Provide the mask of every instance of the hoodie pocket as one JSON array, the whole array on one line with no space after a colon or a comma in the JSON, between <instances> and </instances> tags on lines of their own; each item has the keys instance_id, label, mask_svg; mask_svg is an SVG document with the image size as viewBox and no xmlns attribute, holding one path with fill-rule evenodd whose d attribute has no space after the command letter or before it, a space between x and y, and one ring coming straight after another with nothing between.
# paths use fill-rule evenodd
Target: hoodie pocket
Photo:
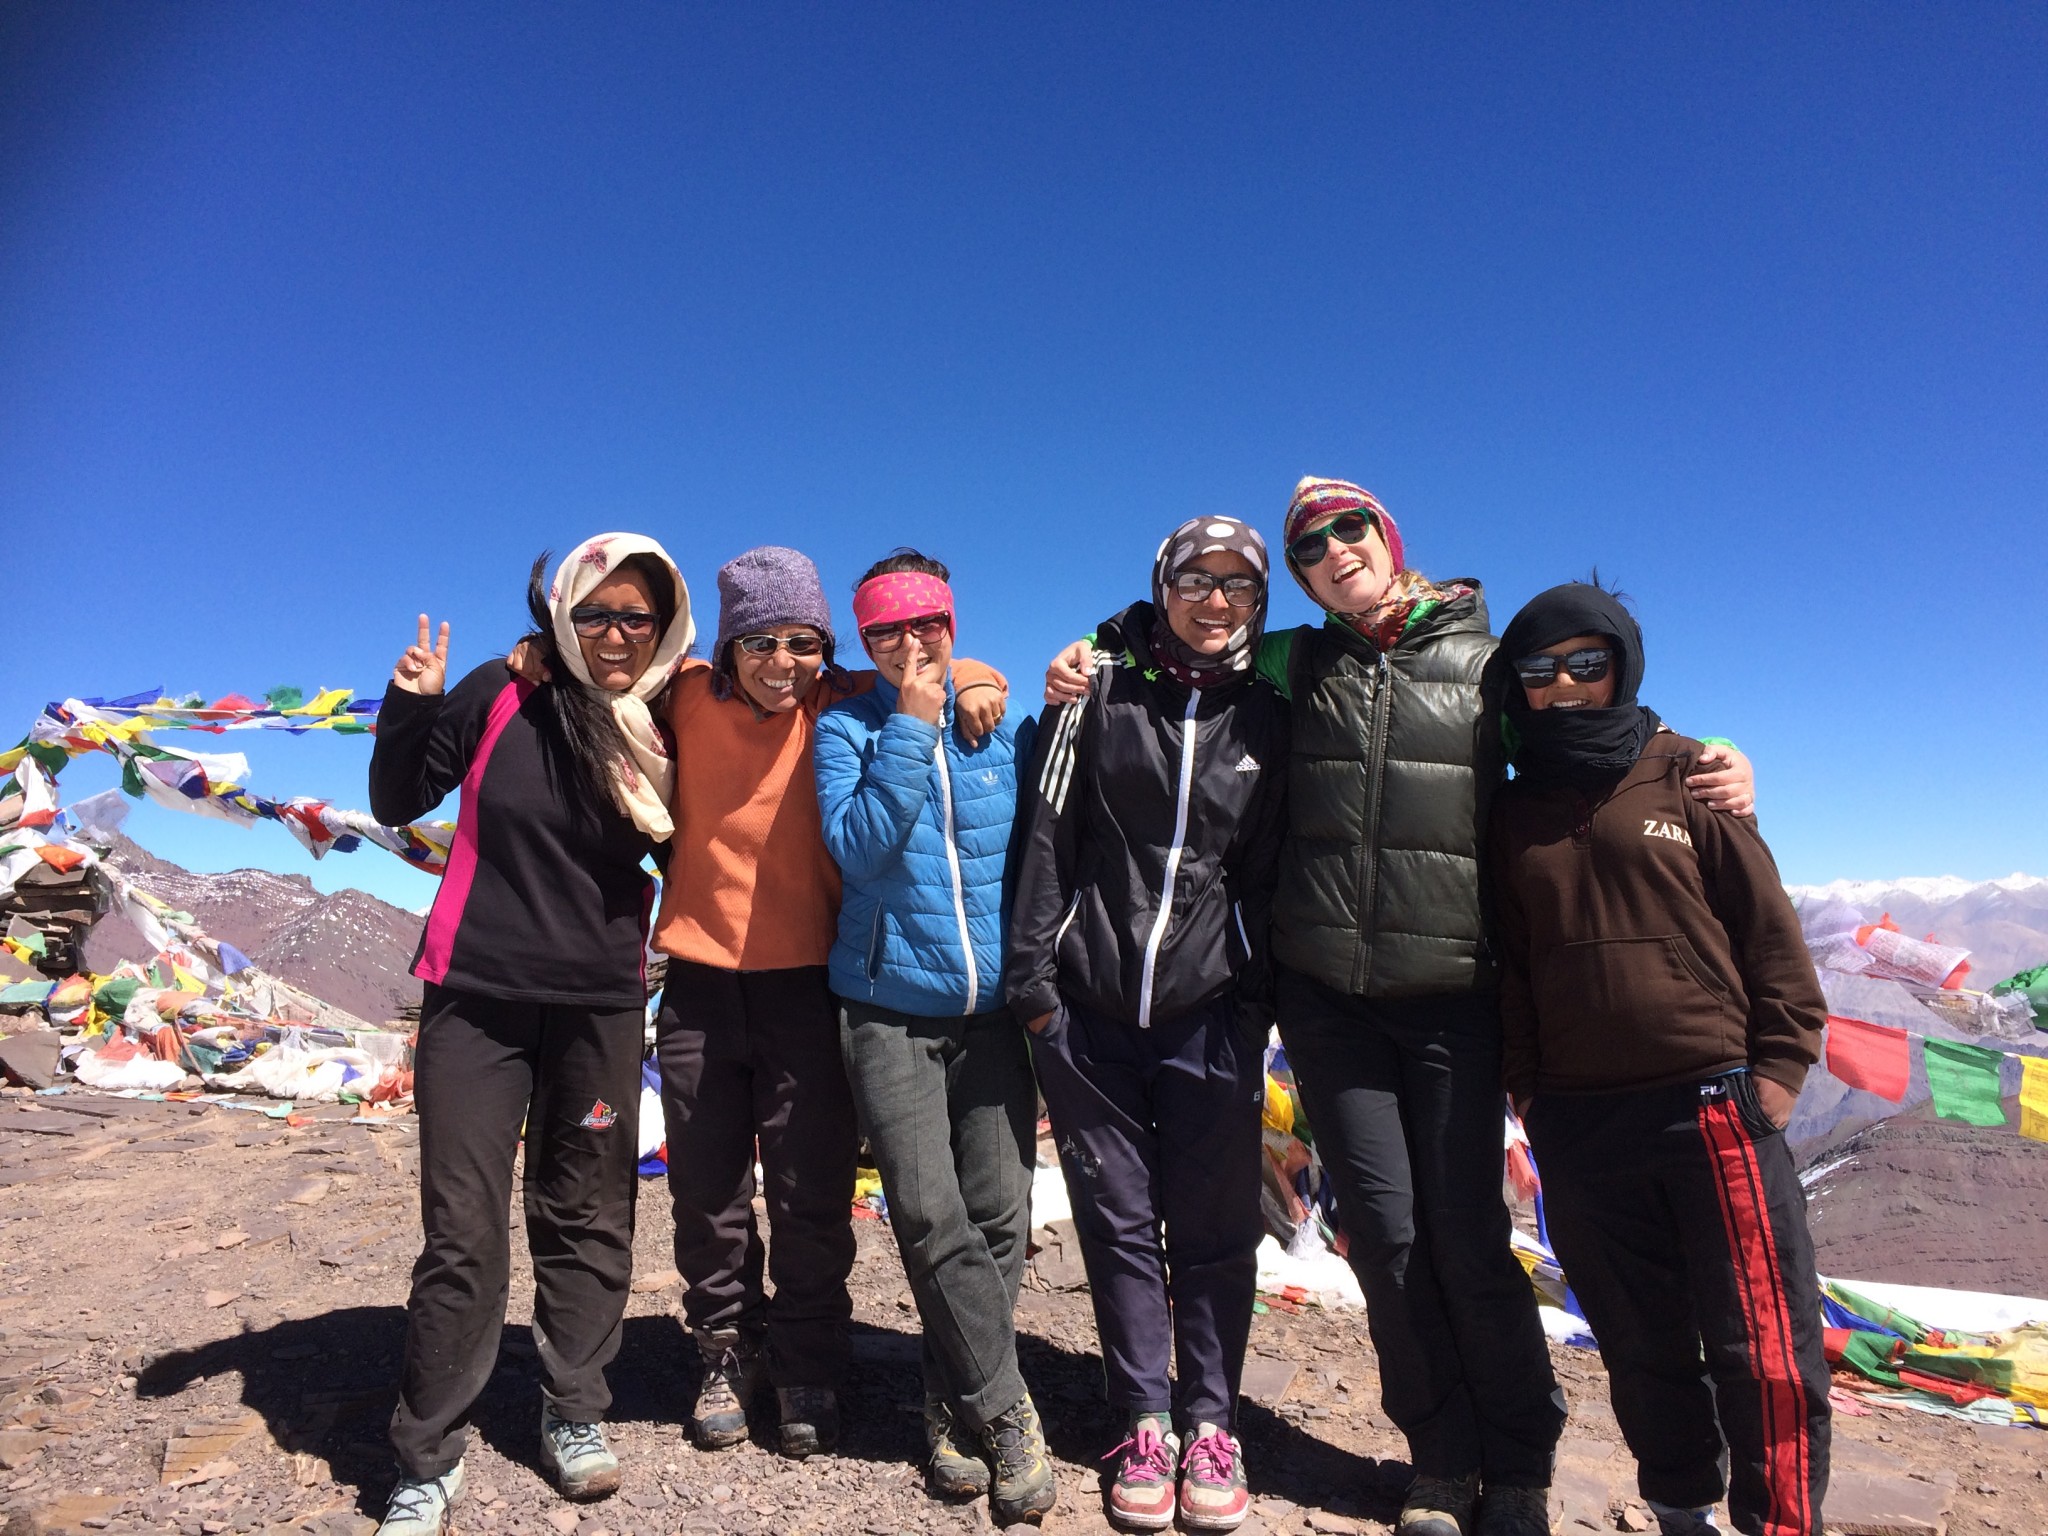
<instances>
[{"instance_id":1,"label":"hoodie pocket","mask_svg":"<svg viewBox=\"0 0 2048 1536\"><path fill-rule=\"evenodd\" d=\"M1653 1078L1684 1070L1686 1057L1715 1055L1731 1015L1731 994L1682 935L1588 940L1562 945L1547 952L1534 980L1545 1077L1556 1084L1606 1085Z\"/></svg>"},{"instance_id":2,"label":"hoodie pocket","mask_svg":"<svg viewBox=\"0 0 2048 1536\"><path fill-rule=\"evenodd\" d=\"M1746 1070L1731 1075L1730 1090L1742 1124L1753 1140L1761 1140L1781 1134L1781 1129L1775 1125L1763 1107L1753 1074Z\"/></svg>"}]
</instances>

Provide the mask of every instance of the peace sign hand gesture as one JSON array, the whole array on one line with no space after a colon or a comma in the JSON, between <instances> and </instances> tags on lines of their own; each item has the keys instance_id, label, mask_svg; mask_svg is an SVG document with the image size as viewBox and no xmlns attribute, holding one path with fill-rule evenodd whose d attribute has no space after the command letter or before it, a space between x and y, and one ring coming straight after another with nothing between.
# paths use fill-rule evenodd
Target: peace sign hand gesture
<instances>
[{"instance_id":1,"label":"peace sign hand gesture","mask_svg":"<svg viewBox=\"0 0 2048 1536\"><path fill-rule=\"evenodd\" d=\"M393 683L403 690L423 695L440 695L445 689L450 627L445 620L439 625L438 636L430 646L430 628L428 615L421 613L418 618L417 640L398 660L392 676Z\"/></svg>"}]
</instances>

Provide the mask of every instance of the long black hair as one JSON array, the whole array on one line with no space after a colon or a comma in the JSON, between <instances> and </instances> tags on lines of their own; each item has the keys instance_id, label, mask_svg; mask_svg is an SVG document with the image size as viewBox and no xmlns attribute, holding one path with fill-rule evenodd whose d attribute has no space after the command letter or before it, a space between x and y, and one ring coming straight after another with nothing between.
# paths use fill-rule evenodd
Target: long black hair
<instances>
[{"instance_id":1,"label":"long black hair","mask_svg":"<svg viewBox=\"0 0 2048 1536\"><path fill-rule=\"evenodd\" d=\"M629 751L614 716L608 691L577 679L563 658L554 633L552 608L547 598L547 575L555 557L546 549L532 563L526 602L536 630L523 637L528 645L537 649L552 678L539 689L551 728L543 733L549 746L550 771L559 786L573 789L572 802L593 808L613 806L612 769ZM647 583L658 620L657 639L666 635L677 611L674 575L654 556L642 552L620 561L616 571L635 571Z\"/></svg>"}]
</instances>

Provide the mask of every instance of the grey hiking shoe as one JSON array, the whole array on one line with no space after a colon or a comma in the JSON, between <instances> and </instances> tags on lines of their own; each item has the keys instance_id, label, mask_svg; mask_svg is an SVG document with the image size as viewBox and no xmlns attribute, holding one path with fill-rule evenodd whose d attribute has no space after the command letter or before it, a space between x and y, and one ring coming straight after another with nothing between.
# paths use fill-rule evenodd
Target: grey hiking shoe
<instances>
[{"instance_id":1,"label":"grey hiking shoe","mask_svg":"<svg viewBox=\"0 0 2048 1536\"><path fill-rule=\"evenodd\" d=\"M835 1391L822 1387L778 1388L777 1397L780 1419L778 1435L780 1451L784 1456L799 1460L836 1451L840 1426Z\"/></svg>"},{"instance_id":2,"label":"grey hiking shoe","mask_svg":"<svg viewBox=\"0 0 2048 1536\"><path fill-rule=\"evenodd\" d=\"M939 1397L927 1397L924 1406L924 1421L928 1455L926 1478L928 1490L935 1497L952 1500L972 1499L986 1493L990 1486L990 1470L986 1461L967 1446L972 1444L962 1434L950 1403Z\"/></svg>"},{"instance_id":3,"label":"grey hiking shoe","mask_svg":"<svg viewBox=\"0 0 2048 1536\"><path fill-rule=\"evenodd\" d=\"M1485 1486L1478 1507L1476 1536L1549 1536L1551 1528L1548 1488Z\"/></svg>"},{"instance_id":4,"label":"grey hiking shoe","mask_svg":"<svg viewBox=\"0 0 2048 1536\"><path fill-rule=\"evenodd\" d=\"M449 1530L449 1510L462 1493L464 1480L463 1464L459 1461L450 1471L432 1480L402 1479L392 1491L384 1518L378 1529L378 1536L441 1536Z\"/></svg>"},{"instance_id":5,"label":"grey hiking shoe","mask_svg":"<svg viewBox=\"0 0 2048 1536\"><path fill-rule=\"evenodd\" d=\"M1057 1485L1038 1412L1028 1394L990 1422L981 1435L993 1469L989 1506L990 1518L1000 1527L1018 1523L1039 1524L1057 1503Z\"/></svg>"},{"instance_id":6,"label":"grey hiking shoe","mask_svg":"<svg viewBox=\"0 0 2048 1536\"><path fill-rule=\"evenodd\" d=\"M1454 1480L1418 1474L1406 1495L1396 1528L1396 1536L1472 1536L1474 1511L1478 1490L1478 1474L1474 1473Z\"/></svg>"},{"instance_id":7,"label":"grey hiking shoe","mask_svg":"<svg viewBox=\"0 0 2048 1536\"><path fill-rule=\"evenodd\" d=\"M547 1475L566 1499L595 1500L616 1492L621 1482L620 1464L608 1445L601 1424L561 1419L544 1406L540 1434L542 1461Z\"/></svg>"},{"instance_id":8,"label":"grey hiking shoe","mask_svg":"<svg viewBox=\"0 0 2048 1536\"><path fill-rule=\"evenodd\" d=\"M712 1450L729 1447L747 1436L747 1411L759 1383L762 1367L759 1340L736 1329L702 1329L695 1332L703 1368L702 1382L687 1419L690 1436L699 1449Z\"/></svg>"}]
</instances>

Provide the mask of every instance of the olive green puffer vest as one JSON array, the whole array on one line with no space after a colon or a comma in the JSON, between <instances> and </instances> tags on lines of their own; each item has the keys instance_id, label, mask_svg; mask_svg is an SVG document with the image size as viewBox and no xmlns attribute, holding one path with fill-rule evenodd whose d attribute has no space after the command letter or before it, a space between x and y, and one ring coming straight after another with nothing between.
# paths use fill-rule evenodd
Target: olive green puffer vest
<instances>
[{"instance_id":1,"label":"olive green puffer vest","mask_svg":"<svg viewBox=\"0 0 2048 1536\"><path fill-rule=\"evenodd\" d=\"M1505 773L1497 703L1481 683L1495 646L1482 593L1474 591L1445 602L1414 622L1385 656L1349 629L1335 625L1297 630L1289 670L1293 728L1289 775L1288 822L1273 913L1273 950L1280 963L1348 995L1395 998L1490 990L1496 979L1485 936L1478 861L1491 800Z\"/></svg>"}]
</instances>

